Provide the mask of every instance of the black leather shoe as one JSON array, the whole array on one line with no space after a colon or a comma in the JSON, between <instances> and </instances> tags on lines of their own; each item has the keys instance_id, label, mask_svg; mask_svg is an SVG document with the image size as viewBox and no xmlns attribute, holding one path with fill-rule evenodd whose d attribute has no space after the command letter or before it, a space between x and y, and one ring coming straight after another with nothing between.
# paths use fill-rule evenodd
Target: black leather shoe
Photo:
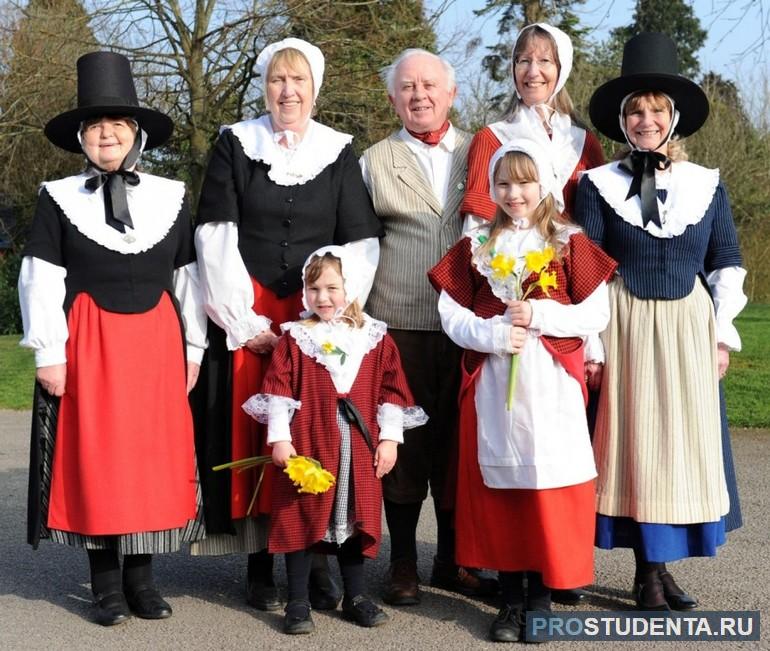
<instances>
[{"instance_id":1,"label":"black leather shoe","mask_svg":"<svg viewBox=\"0 0 770 651\"><path fill-rule=\"evenodd\" d=\"M663 588L663 593L666 601L669 607L674 610L681 611L692 610L698 606L698 601L677 585L672 576L668 571L660 571L659 575Z\"/></svg>"},{"instance_id":2,"label":"black leather shoe","mask_svg":"<svg viewBox=\"0 0 770 651\"><path fill-rule=\"evenodd\" d=\"M119 592L115 592L102 597L97 600L95 604L95 621L102 626L112 626L126 622L130 618L131 614L128 604L124 595Z\"/></svg>"},{"instance_id":3,"label":"black leather shoe","mask_svg":"<svg viewBox=\"0 0 770 651\"><path fill-rule=\"evenodd\" d=\"M659 577L656 575L646 575L645 581L640 581L639 578L635 578L633 589L633 594L636 604L638 610L653 611L668 611L669 607L663 591L663 585Z\"/></svg>"},{"instance_id":4,"label":"black leather shoe","mask_svg":"<svg viewBox=\"0 0 770 651\"><path fill-rule=\"evenodd\" d=\"M365 595L359 595L350 600L343 600L342 605L342 612L344 617L354 622L360 626L368 628L379 626L386 623L389 619L389 616Z\"/></svg>"},{"instance_id":5,"label":"black leather shoe","mask_svg":"<svg viewBox=\"0 0 770 651\"><path fill-rule=\"evenodd\" d=\"M280 609L281 605L277 589L271 577L270 581L260 580L247 580L246 597L247 603L256 608L263 611L274 611Z\"/></svg>"},{"instance_id":6,"label":"black leather shoe","mask_svg":"<svg viewBox=\"0 0 770 651\"><path fill-rule=\"evenodd\" d=\"M305 600L295 600L289 602L285 608L285 613L283 629L284 633L292 635L309 634L316 630L311 617L311 606L309 602Z\"/></svg>"},{"instance_id":7,"label":"black leather shoe","mask_svg":"<svg viewBox=\"0 0 770 651\"><path fill-rule=\"evenodd\" d=\"M419 586L419 579L416 567L416 561L409 559L399 559L392 562L386 575L382 598L386 604L397 606L416 605L420 603L421 597Z\"/></svg>"},{"instance_id":8,"label":"black leather shoe","mask_svg":"<svg viewBox=\"0 0 770 651\"><path fill-rule=\"evenodd\" d=\"M172 607L164 600L156 589L152 587L144 587L134 591L127 591L125 597L131 611L138 617L145 619L163 619L171 617L172 613Z\"/></svg>"},{"instance_id":9,"label":"black leather shoe","mask_svg":"<svg viewBox=\"0 0 770 651\"><path fill-rule=\"evenodd\" d=\"M586 591L581 589L563 589L559 590L551 590L551 600L556 603L572 606L578 605L586 599L587 595Z\"/></svg>"},{"instance_id":10,"label":"black leather shoe","mask_svg":"<svg viewBox=\"0 0 770 651\"><path fill-rule=\"evenodd\" d=\"M340 590L330 575L328 569L315 568L310 572L309 589L309 598L313 610L335 610L342 596Z\"/></svg>"},{"instance_id":11,"label":"black leather shoe","mask_svg":"<svg viewBox=\"0 0 770 651\"><path fill-rule=\"evenodd\" d=\"M510 643L519 641L523 639L525 621L522 607L514 607L506 605L499 612L493 621L489 633L489 637L491 641Z\"/></svg>"}]
</instances>

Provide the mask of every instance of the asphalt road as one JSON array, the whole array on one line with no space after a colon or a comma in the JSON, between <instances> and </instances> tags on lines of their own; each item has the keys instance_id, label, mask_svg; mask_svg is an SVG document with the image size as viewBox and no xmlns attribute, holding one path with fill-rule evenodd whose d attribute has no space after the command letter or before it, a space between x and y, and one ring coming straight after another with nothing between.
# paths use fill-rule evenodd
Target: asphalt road
<instances>
[{"instance_id":1,"label":"asphalt road","mask_svg":"<svg viewBox=\"0 0 770 651\"><path fill-rule=\"evenodd\" d=\"M29 412L0 411L0 650L55 649L301 649L466 649L501 648L485 640L496 607L495 603L485 603L426 587L421 606L400 608L385 607L392 619L386 626L372 630L361 629L342 619L339 613L313 613L317 631L311 636L288 637L281 633L282 612L262 614L244 604L245 556L194 558L185 552L156 558L156 582L173 607L175 616L162 622L133 619L121 626L106 629L90 622L91 601L85 552L44 541L36 552L25 543ZM701 610L758 610L763 615L770 613L770 489L770 431L740 430L732 435L746 526L732 534L716 559L691 559L674 565L676 579L701 601ZM633 575L633 557L626 549L610 552L596 551L596 584L590 587L589 601L581 610L631 610L629 590ZM704 648L697 642L550 642L546 649L722 649L770 649L770 634L763 630L760 642L713 642ZM429 578L435 538L432 508L424 508L418 532L419 568L422 577ZM378 560L368 563L370 593L378 595L388 556L387 535ZM285 586L282 565L276 575Z\"/></svg>"}]
</instances>

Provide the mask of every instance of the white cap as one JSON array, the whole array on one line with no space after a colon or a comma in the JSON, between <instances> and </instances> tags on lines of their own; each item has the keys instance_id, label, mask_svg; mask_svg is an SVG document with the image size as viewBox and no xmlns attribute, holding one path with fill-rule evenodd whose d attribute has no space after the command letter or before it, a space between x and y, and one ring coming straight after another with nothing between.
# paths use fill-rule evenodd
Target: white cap
<instances>
[{"instance_id":1,"label":"white cap","mask_svg":"<svg viewBox=\"0 0 770 651\"><path fill-rule=\"evenodd\" d=\"M266 46L259 54L256 61L256 67L263 79L263 83L266 87L267 81L266 76L268 68L273 57L279 51L290 48L300 51L308 61L313 82L313 99L316 100L323 81L323 77L325 66L324 56L319 48L301 39L290 37Z\"/></svg>"},{"instance_id":2,"label":"white cap","mask_svg":"<svg viewBox=\"0 0 770 651\"><path fill-rule=\"evenodd\" d=\"M368 295L377 265L377 259L372 260L364 254L362 247L356 247L357 242L345 245L329 245L321 247L309 255L303 266L302 273L302 281L303 285L302 296L303 305L306 311L301 316L306 319L311 313L305 292L305 276L306 268L314 257L322 257L328 253L340 259L345 293L345 300L346 306L352 304L357 298L362 309Z\"/></svg>"},{"instance_id":3,"label":"white cap","mask_svg":"<svg viewBox=\"0 0 770 651\"><path fill-rule=\"evenodd\" d=\"M514 87L517 97L522 99L515 82L515 63L513 59L513 54L520 38L524 35L526 31L536 27L543 29L551 35L556 45L558 59L560 65L559 74L554 91L548 101L550 102L555 96L564 86L571 72L573 61L573 48L571 40L567 34L561 30L555 27L545 23L536 23L525 26L519 33L515 41L511 54L512 75L514 80Z\"/></svg>"},{"instance_id":4,"label":"white cap","mask_svg":"<svg viewBox=\"0 0 770 651\"><path fill-rule=\"evenodd\" d=\"M564 209L564 201L562 193L562 188L548 154L537 142L527 139L519 138L497 149L490 161L488 169L490 198L496 202L494 176L497 163L509 152L522 152L532 159L537 169L539 180L541 200L551 193L560 212Z\"/></svg>"}]
</instances>

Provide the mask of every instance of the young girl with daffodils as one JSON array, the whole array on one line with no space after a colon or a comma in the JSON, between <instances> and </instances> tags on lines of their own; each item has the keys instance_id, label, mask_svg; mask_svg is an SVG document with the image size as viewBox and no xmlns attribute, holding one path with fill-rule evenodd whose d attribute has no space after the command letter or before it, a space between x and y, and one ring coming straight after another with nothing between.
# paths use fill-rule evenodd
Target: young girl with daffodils
<instances>
[{"instance_id":1,"label":"young girl with daffodils","mask_svg":"<svg viewBox=\"0 0 770 651\"><path fill-rule=\"evenodd\" d=\"M499 569L503 606L490 628L490 638L496 641L511 642L523 639L526 610L551 610L550 589L569 589L592 583L593 577L594 481L596 474L586 421L583 338L601 332L609 318L607 282L617 265L574 225L562 223L560 212L563 207L559 185L544 151L534 141L518 140L498 149L489 164L490 194L498 208L493 222L468 232L428 274L440 294L439 309L444 330L464 350L460 402L460 432L456 518L456 560L459 565Z\"/></svg>"},{"instance_id":2,"label":"young girl with daffodils","mask_svg":"<svg viewBox=\"0 0 770 651\"><path fill-rule=\"evenodd\" d=\"M386 324L363 313L358 299L363 300L371 275L363 267L366 262L349 247L326 246L311 254L303 268L305 319L281 325L284 333L275 350L260 394L253 396L243 405L248 414L267 424L274 465L288 468L288 473L274 473L269 552L286 554L288 598L283 630L291 635L313 632L308 595L308 581L313 550L337 554L344 585L343 616L367 628L385 623L389 617L364 594L363 559L376 557L381 537L381 478L393 468L404 430L421 425L428 420L422 409L414 405L395 344L386 331ZM298 454L316 459L331 475L325 474L309 462L295 460ZM295 486L302 483L305 474L311 481L301 494ZM323 490L333 482L334 490Z\"/></svg>"}]
</instances>

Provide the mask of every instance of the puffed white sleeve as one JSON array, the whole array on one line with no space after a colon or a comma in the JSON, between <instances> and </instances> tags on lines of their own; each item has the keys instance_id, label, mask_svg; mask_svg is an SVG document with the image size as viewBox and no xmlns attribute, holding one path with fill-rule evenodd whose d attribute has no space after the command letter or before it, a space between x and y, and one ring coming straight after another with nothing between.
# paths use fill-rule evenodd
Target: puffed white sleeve
<instances>
[{"instance_id":1,"label":"puffed white sleeve","mask_svg":"<svg viewBox=\"0 0 770 651\"><path fill-rule=\"evenodd\" d=\"M204 352L207 347L206 324L206 314L204 309L197 262L192 262L175 270L173 279L174 293L180 306L180 310L187 344L187 362L201 363Z\"/></svg>"},{"instance_id":2,"label":"puffed white sleeve","mask_svg":"<svg viewBox=\"0 0 770 651\"><path fill-rule=\"evenodd\" d=\"M512 326L505 316L501 315L486 319L478 316L458 303L443 289L439 297L438 307L443 329L453 342L463 348L485 353L492 353L501 356L512 353L512 348L510 340Z\"/></svg>"},{"instance_id":3,"label":"puffed white sleeve","mask_svg":"<svg viewBox=\"0 0 770 651\"><path fill-rule=\"evenodd\" d=\"M372 287L379 260L380 247L379 238L374 237L358 240L345 244L343 248L349 249L355 257L356 261L356 270L362 277L358 279L359 284L358 297L359 303L362 307L365 305Z\"/></svg>"},{"instance_id":4,"label":"puffed white sleeve","mask_svg":"<svg viewBox=\"0 0 770 651\"><path fill-rule=\"evenodd\" d=\"M601 364L605 364L605 355L604 346L599 335L595 333L585 337L584 348L584 361Z\"/></svg>"},{"instance_id":5,"label":"puffed white sleeve","mask_svg":"<svg viewBox=\"0 0 770 651\"><path fill-rule=\"evenodd\" d=\"M363 154L359 159L359 165L361 169L363 181L370 195L372 194L372 180Z\"/></svg>"},{"instance_id":6,"label":"puffed white sleeve","mask_svg":"<svg viewBox=\"0 0 770 651\"><path fill-rule=\"evenodd\" d=\"M462 232L466 235L484 225L489 225L490 222L482 217L480 217L471 213L467 213L464 220Z\"/></svg>"},{"instance_id":7,"label":"puffed white sleeve","mask_svg":"<svg viewBox=\"0 0 770 651\"><path fill-rule=\"evenodd\" d=\"M271 394L254 394L242 406L245 412L259 422L268 425L267 444L271 445L280 441L291 442L290 423L295 411L301 409L301 402L288 397Z\"/></svg>"},{"instance_id":8,"label":"puffed white sleeve","mask_svg":"<svg viewBox=\"0 0 770 651\"><path fill-rule=\"evenodd\" d=\"M717 341L724 344L732 351L740 351L742 346L740 335L732 322L745 306L748 300L743 290L743 286L747 270L737 266L716 269L707 274L706 278L714 300L716 324Z\"/></svg>"},{"instance_id":9,"label":"puffed white sleeve","mask_svg":"<svg viewBox=\"0 0 770 651\"><path fill-rule=\"evenodd\" d=\"M195 243L198 259L200 280L205 311L212 320L225 331L227 350L237 350L249 340L270 327L271 319L253 312L254 294L252 284L238 248L238 235L237 224L230 222L210 222L198 226L195 233Z\"/></svg>"},{"instance_id":10,"label":"puffed white sleeve","mask_svg":"<svg viewBox=\"0 0 770 651\"><path fill-rule=\"evenodd\" d=\"M36 368L66 363L65 345L68 338L68 328L63 306L66 293L65 280L67 273L65 268L32 256L24 256L22 262L18 283L18 287L24 334L19 345L34 349Z\"/></svg>"},{"instance_id":11,"label":"puffed white sleeve","mask_svg":"<svg viewBox=\"0 0 770 651\"><path fill-rule=\"evenodd\" d=\"M597 287L587 298L580 303L574 304L562 304L550 299L540 299L528 301L532 307L532 318L529 328L539 334L557 337L563 337L586 336L599 333L605 329L609 321L610 313L608 288L606 282L602 282Z\"/></svg>"}]
</instances>

